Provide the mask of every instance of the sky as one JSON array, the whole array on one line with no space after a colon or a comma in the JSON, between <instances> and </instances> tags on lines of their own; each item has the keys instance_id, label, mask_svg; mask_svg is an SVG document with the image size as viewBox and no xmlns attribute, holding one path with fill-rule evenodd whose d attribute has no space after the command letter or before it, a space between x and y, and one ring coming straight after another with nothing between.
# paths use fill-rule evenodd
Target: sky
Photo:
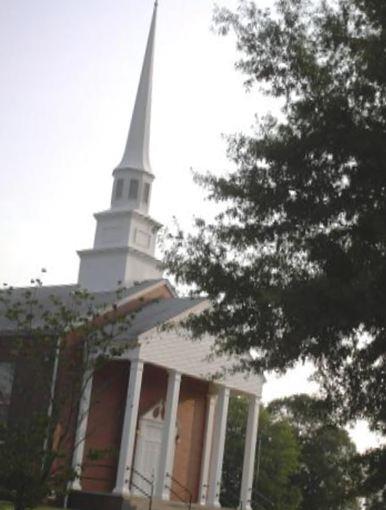
<instances>
[{"instance_id":1,"label":"sky","mask_svg":"<svg viewBox=\"0 0 386 510\"><path fill-rule=\"evenodd\" d=\"M113 170L121 158L126 140L153 7L153 0L1 0L0 5L0 237L0 284L26 285L45 268L44 283L49 284L76 283L79 261L75 251L92 247L95 228L93 213L109 208ZM211 30L214 3L209 0L160 0L156 42L151 142L151 160L156 179L153 187L151 215L166 226L172 226L174 216L184 228L189 229L194 215L207 217L213 214L213 206L204 200L204 192L193 183L191 170L223 173L232 168L227 158L224 135L252 130L255 115L277 110L277 105L255 90L247 93L243 86L243 77L233 69L237 55L232 37L221 38ZM312 370L301 366L284 378L269 377L263 394L266 401L294 392L316 390L315 386L306 380ZM361 449L377 443L364 424L359 424L352 435ZM237 0L219 0L219 4L232 9L237 6ZM269 6L273 0L260 0L260 6Z\"/></svg>"},{"instance_id":2,"label":"sky","mask_svg":"<svg viewBox=\"0 0 386 510\"><path fill-rule=\"evenodd\" d=\"M0 54L2 65L0 69L0 147L1 161L0 184L0 233L1 239L0 280L17 285L24 285L44 267L49 271L44 280L48 283L74 282L77 278L78 260L75 250L92 247L95 225L92 213L108 208L112 183L111 172L120 160L126 139L152 11L152 0L65 0L1 0L0 5ZM181 223L188 225L192 216L210 208L203 200L203 192L193 184L190 170L221 170L230 166L225 157L225 143L221 135L249 128L260 105L256 95L246 95L242 86L243 78L232 69L235 58L233 41L215 36L210 30L213 3L209 0L160 0L156 47L151 144L151 160L156 177L151 208L152 215L167 226L175 215ZM228 0L224 4L232 7L237 2Z\"/></svg>"}]
</instances>

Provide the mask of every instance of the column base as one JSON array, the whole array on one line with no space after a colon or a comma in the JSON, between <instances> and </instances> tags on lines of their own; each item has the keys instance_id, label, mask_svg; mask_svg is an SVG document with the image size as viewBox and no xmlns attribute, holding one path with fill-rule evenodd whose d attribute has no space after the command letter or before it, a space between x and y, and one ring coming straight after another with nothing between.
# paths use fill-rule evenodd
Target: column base
<instances>
[{"instance_id":1,"label":"column base","mask_svg":"<svg viewBox=\"0 0 386 510\"><path fill-rule=\"evenodd\" d=\"M157 487L154 492L154 498L161 501L170 501L170 495L169 491L165 490L162 492L157 491Z\"/></svg>"},{"instance_id":2,"label":"column base","mask_svg":"<svg viewBox=\"0 0 386 510\"><path fill-rule=\"evenodd\" d=\"M114 496L129 497L131 494L129 490L125 488L119 488L117 487L113 489L112 493Z\"/></svg>"},{"instance_id":3,"label":"column base","mask_svg":"<svg viewBox=\"0 0 386 510\"><path fill-rule=\"evenodd\" d=\"M82 489L81 485L79 480L76 480L71 483L71 490L77 491L81 491Z\"/></svg>"},{"instance_id":4,"label":"column base","mask_svg":"<svg viewBox=\"0 0 386 510\"><path fill-rule=\"evenodd\" d=\"M219 500L217 498L216 500L212 502L210 501L206 501L203 505L215 508L221 508L221 505Z\"/></svg>"}]
</instances>

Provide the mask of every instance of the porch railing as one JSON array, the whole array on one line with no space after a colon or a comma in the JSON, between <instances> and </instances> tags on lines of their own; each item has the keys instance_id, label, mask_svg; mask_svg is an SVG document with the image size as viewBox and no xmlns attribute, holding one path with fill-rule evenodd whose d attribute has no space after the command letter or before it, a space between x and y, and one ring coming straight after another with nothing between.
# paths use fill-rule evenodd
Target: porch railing
<instances>
[{"instance_id":1,"label":"porch railing","mask_svg":"<svg viewBox=\"0 0 386 510\"><path fill-rule=\"evenodd\" d=\"M127 470L130 470L130 480L125 480L130 486L131 489L133 487L149 500L149 505L148 510L152 510L153 499L154 495L154 480L146 477L144 475L134 468L127 468ZM134 474L136 476L146 484L147 488L142 487L133 481Z\"/></svg>"},{"instance_id":2,"label":"porch railing","mask_svg":"<svg viewBox=\"0 0 386 510\"><path fill-rule=\"evenodd\" d=\"M192 502L193 497L191 491L174 477L170 473L166 473L166 478L170 480L170 483L165 482L165 486L177 499L185 504L188 510L191 510ZM182 495L171 487L173 483L177 485L183 492L185 496L180 496Z\"/></svg>"}]
</instances>

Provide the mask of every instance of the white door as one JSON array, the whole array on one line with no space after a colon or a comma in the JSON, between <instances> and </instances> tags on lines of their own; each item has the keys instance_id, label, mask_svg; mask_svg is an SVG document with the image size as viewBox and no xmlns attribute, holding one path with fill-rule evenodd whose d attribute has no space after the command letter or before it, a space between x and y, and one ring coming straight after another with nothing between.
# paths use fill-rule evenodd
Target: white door
<instances>
[{"instance_id":1,"label":"white door","mask_svg":"<svg viewBox=\"0 0 386 510\"><path fill-rule=\"evenodd\" d=\"M137 440L134 463L134 470L132 476L132 493L139 496L144 496L143 491L148 495L150 491L150 485L144 478L155 481L157 479L160 457L161 446L163 426L163 422L155 419L145 417L140 420L139 431L137 436ZM144 477L143 479L140 475Z\"/></svg>"}]
</instances>

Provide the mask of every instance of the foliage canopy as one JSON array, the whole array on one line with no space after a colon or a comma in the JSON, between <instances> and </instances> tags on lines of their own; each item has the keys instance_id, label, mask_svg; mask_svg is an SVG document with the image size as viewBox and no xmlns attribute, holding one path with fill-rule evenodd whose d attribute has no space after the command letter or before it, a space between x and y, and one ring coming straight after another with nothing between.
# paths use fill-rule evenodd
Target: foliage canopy
<instances>
[{"instance_id":1,"label":"foliage canopy","mask_svg":"<svg viewBox=\"0 0 386 510\"><path fill-rule=\"evenodd\" d=\"M356 450L346 431L332 423L327 413L323 412L321 402L306 395L298 395L293 397L274 401L266 408L261 409L259 424L258 447L256 458L254 477L255 481L251 502L252 508L260 509L293 510L359 510L358 498L359 494L358 488L361 477L361 470L356 458ZM227 433L227 446L225 450L222 498L223 507L236 507L238 503L237 498L241 484L241 466L243 462L245 426L248 410L248 402L242 398L233 398L230 403Z\"/></svg>"},{"instance_id":2,"label":"foliage canopy","mask_svg":"<svg viewBox=\"0 0 386 510\"><path fill-rule=\"evenodd\" d=\"M271 403L268 408L273 420L281 420L286 419L290 423L300 449L300 463L299 467L291 482L298 488L302 495L300 510L329 510L335 508L343 510L360 510L358 499L362 477L362 473L355 446L351 440L346 430L334 424L320 401L303 394L277 400Z\"/></svg>"},{"instance_id":3,"label":"foliage canopy","mask_svg":"<svg viewBox=\"0 0 386 510\"><path fill-rule=\"evenodd\" d=\"M290 424L287 419L274 421L267 409L261 408L259 420L259 444L256 456L254 479L255 479L254 490L252 494L251 506L256 509L273 506L278 510L298 510L301 498L300 490L292 484L292 478L299 468L300 447ZM248 410L248 402L242 398L232 398L230 402L223 472L221 502L224 507L235 508L239 505L238 497L241 485L241 470L244 452L244 441Z\"/></svg>"},{"instance_id":4,"label":"foliage canopy","mask_svg":"<svg viewBox=\"0 0 386 510\"><path fill-rule=\"evenodd\" d=\"M245 75L248 88L258 83L265 92L283 105L280 117L267 116L259 120L254 134L233 136L229 141L228 153L236 169L225 176L206 175L196 178L206 189L210 199L222 205L222 211L212 222L197 218L193 234L176 233L165 262L179 281L211 297L213 307L200 317L191 320L190 325L197 335L208 332L218 337L217 350L242 356L244 369L283 371L306 359L313 363L331 407L342 420L366 418L376 431L386 434L386 138L386 3L378 0L278 0L274 11L260 9L252 2L241 0L237 12L219 8L214 17L220 34L234 32L240 56L236 66ZM377 450L371 469L374 490L386 489L381 474L386 468L386 450ZM252 348L257 358L246 363L244 356Z\"/></svg>"}]
</instances>

